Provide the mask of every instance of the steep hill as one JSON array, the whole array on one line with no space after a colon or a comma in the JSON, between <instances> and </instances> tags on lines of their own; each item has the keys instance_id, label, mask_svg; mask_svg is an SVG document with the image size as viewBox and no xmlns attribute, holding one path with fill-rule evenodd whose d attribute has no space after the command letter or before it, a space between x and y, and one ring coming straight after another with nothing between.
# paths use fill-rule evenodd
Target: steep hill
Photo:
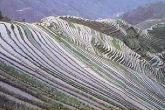
<instances>
[{"instance_id":1,"label":"steep hill","mask_svg":"<svg viewBox=\"0 0 165 110\"><path fill-rule=\"evenodd\" d=\"M29 23L13 21L4 22L0 22L0 108L41 108L46 109L51 108L62 109L66 108L75 109L107 109L112 108L149 109L165 109L165 92L164 59L165 57L163 44L158 48L156 44L154 44L155 37L149 33L132 26L121 20L117 19L104 19L92 20L69 16L55 17L51 16L43 19L39 22L30 24Z\"/></svg>"},{"instance_id":2,"label":"steep hill","mask_svg":"<svg viewBox=\"0 0 165 110\"><path fill-rule=\"evenodd\" d=\"M105 18L110 17L116 17L116 15L117 15L124 12L129 11L137 7L157 0L111 0L0 0L0 9L4 14L5 15L13 19L19 20L26 19L26 21L39 21L40 19L50 15L57 16L66 15L70 15L79 16L92 19L102 18L105 17ZM164 1L165 1L165 0L161 0Z\"/></svg>"}]
</instances>

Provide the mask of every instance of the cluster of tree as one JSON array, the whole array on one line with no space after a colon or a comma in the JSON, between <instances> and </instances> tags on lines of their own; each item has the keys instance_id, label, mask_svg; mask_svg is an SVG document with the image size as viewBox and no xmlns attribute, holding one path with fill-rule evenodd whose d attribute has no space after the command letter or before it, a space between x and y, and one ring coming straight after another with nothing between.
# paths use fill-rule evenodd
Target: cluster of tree
<instances>
[{"instance_id":1,"label":"cluster of tree","mask_svg":"<svg viewBox=\"0 0 165 110\"><path fill-rule=\"evenodd\" d=\"M10 21L11 19L6 16L3 15L1 11L0 12L0 21ZM23 19L22 18L22 22L25 22L27 20Z\"/></svg>"},{"instance_id":2,"label":"cluster of tree","mask_svg":"<svg viewBox=\"0 0 165 110\"><path fill-rule=\"evenodd\" d=\"M0 12L0 21L7 21L12 20L6 16L3 15L1 11Z\"/></svg>"},{"instance_id":3,"label":"cluster of tree","mask_svg":"<svg viewBox=\"0 0 165 110\"><path fill-rule=\"evenodd\" d=\"M1 11L0 12L0 20L2 20L4 18Z\"/></svg>"}]
</instances>

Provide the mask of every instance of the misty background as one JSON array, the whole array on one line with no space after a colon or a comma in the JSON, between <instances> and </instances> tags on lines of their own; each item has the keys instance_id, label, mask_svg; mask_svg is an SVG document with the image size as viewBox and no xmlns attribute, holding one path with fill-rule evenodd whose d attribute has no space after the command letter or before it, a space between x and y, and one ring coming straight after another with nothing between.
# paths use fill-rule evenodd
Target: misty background
<instances>
[{"instance_id":1,"label":"misty background","mask_svg":"<svg viewBox=\"0 0 165 110\"><path fill-rule=\"evenodd\" d=\"M124 13L132 10L140 6L144 5L148 3L161 1L165 1L165 0L0 0L0 10L4 15L9 17L15 20L20 20L24 19L29 22L39 21L41 19L48 16L53 16L72 15L87 18L92 19L103 18L114 17L118 17Z\"/></svg>"}]
</instances>

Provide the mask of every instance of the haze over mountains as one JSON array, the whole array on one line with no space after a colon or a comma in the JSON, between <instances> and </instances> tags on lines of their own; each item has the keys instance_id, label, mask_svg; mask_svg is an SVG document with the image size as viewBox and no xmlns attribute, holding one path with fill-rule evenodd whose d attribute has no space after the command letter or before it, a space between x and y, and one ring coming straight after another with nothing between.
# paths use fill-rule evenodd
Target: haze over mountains
<instances>
[{"instance_id":1,"label":"haze over mountains","mask_svg":"<svg viewBox=\"0 0 165 110\"><path fill-rule=\"evenodd\" d=\"M115 17L116 15L120 15L121 13L129 11L137 7L138 6L144 5L144 4L157 1L158 0L0 0L0 9L4 14L5 15L13 19L22 20L22 19L26 19L26 21L37 21L47 16L53 15L69 15L80 16L86 18L95 19L100 18ZM164 1L165 1L165 0L161 0Z\"/></svg>"},{"instance_id":2,"label":"haze over mountains","mask_svg":"<svg viewBox=\"0 0 165 110\"><path fill-rule=\"evenodd\" d=\"M161 19L165 18L165 2L153 2L155 3L150 3L143 6L138 7L138 8L123 14L121 18L126 21L132 24L137 24L143 22L147 20L150 20L150 22L154 19Z\"/></svg>"}]
</instances>

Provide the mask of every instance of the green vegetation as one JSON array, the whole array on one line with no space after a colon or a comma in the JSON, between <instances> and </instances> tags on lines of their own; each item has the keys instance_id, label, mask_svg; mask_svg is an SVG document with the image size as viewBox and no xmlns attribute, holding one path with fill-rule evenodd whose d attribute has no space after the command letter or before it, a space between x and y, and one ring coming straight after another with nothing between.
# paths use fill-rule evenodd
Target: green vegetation
<instances>
[{"instance_id":1,"label":"green vegetation","mask_svg":"<svg viewBox=\"0 0 165 110\"><path fill-rule=\"evenodd\" d=\"M116 19L117 25L118 23L121 27L123 25L123 21L120 19Z\"/></svg>"},{"instance_id":2,"label":"green vegetation","mask_svg":"<svg viewBox=\"0 0 165 110\"><path fill-rule=\"evenodd\" d=\"M78 101L78 100L67 95L59 91L58 91L54 88L49 85L44 83L37 79L31 76L25 74L19 71L15 68L11 66L7 65L4 63L0 63L0 69L4 71L11 76L18 78L16 79L18 80L25 83L29 86L33 88L38 89L38 92L39 93L40 90L41 94L31 94L38 98L41 98L41 99L45 101L48 101L47 103L50 103L47 99L45 100L46 99L42 99L42 96L42 95L46 94L45 95L54 99L71 105L74 106L80 107L81 106L84 107L84 105L82 106L82 103ZM55 104L55 102L53 102L54 107L59 108L59 107L61 108L65 108L58 104ZM34 90L29 88L28 91L26 91L32 93L29 90ZM20 88L21 89L22 89L21 85ZM66 80L65 78L64 80ZM43 94L41 93L45 93ZM32 101L31 103L33 103Z\"/></svg>"},{"instance_id":3,"label":"green vegetation","mask_svg":"<svg viewBox=\"0 0 165 110\"><path fill-rule=\"evenodd\" d=\"M0 12L0 21L6 21L7 22L12 20L6 16L3 15L1 11Z\"/></svg>"},{"instance_id":4,"label":"green vegetation","mask_svg":"<svg viewBox=\"0 0 165 110\"><path fill-rule=\"evenodd\" d=\"M25 109L29 108L25 106L25 105L17 103L18 102L12 101L8 98L5 96L0 95L0 109L9 110L16 109L14 110L19 109L23 109L21 110Z\"/></svg>"},{"instance_id":5,"label":"green vegetation","mask_svg":"<svg viewBox=\"0 0 165 110\"><path fill-rule=\"evenodd\" d=\"M121 50L119 42L119 40L118 40L114 38L113 38L112 42L116 49Z\"/></svg>"},{"instance_id":6,"label":"green vegetation","mask_svg":"<svg viewBox=\"0 0 165 110\"><path fill-rule=\"evenodd\" d=\"M76 28L73 23L68 21L69 26L73 28Z\"/></svg>"},{"instance_id":7,"label":"green vegetation","mask_svg":"<svg viewBox=\"0 0 165 110\"><path fill-rule=\"evenodd\" d=\"M40 47L36 40L34 40L32 32L29 30L27 26L22 26L24 30L26 36L32 44L39 48Z\"/></svg>"},{"instance_id":8,"label":"green vegetation","mask_svg":"<svg viewBox=\"0 0 165 110\"><path fill-rule=\"evenodd\" d=\"M103 33L100 33L100 36L103 41L105 38L105 37Z\"/></svg>"},{"instance_id":9,"label":"green vegetation","mask_svg":"<svg viewBox=\"0 0 165 110\"><path fill-rule=\"evenodd\" d=\"M79 34L80 34L81 30L79 26L77 26Z\"/></svg>"}]
</instances>

